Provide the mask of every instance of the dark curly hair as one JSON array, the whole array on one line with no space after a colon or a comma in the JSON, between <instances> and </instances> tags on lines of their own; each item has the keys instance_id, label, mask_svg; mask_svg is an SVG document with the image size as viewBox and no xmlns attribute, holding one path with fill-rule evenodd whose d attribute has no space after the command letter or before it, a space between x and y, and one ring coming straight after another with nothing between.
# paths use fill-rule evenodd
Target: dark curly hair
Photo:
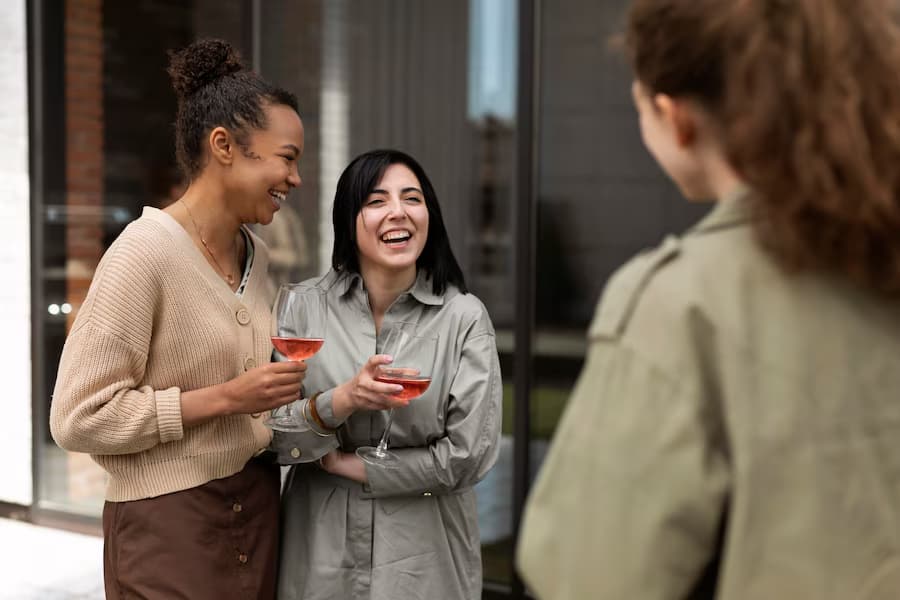
<instances>
[{"instance_id":1,"label":"dark curly hair","mask_svg":"<svg viewBox=\"0 0 900 600\"><path fill-rule=\"evenodd\" d=\"M467 292L464 276L452 250L435 191L422 166L408 154L393 149L380 149L367 152L354 158L341 175L337 183L332 213L334 232L334 243L332 257L332 267L337 271L359 273L359 261L356 231L356 220L366 199L382 178L388 167L394 164L403 164L411 170L420 183L429 217L427 240L416 266L426 272L432 280L432 289L435 294L442 294L449 284L454 284L463 294Z\"/></svg>"},{"instance_id":2,"label":"dark curly hair","mask_svg":"<svg viewBox=\"0 0 900 600\"><path fill-rule=\"evenodd\" d=\"M220 125L228 129L244 152L248 151L248 134L251 129L264 129L267 125L264 110L265 105L286 105L299 114L297 99L293 94L267 82L254 72L244 67L238 54L227 42L216 39L201 39L178 51L170 52L168 70L178 101L178 107L175 126L177 159L184 174L190 179L202 171L205 161L205 138L212 129Z\"/></svg>"},{"instance_id":3,"label":"dark curly hair","mask_svg":"<svg viewBox=\"0 0 900 600\"><path fill-rule=\"evenodd\" d=\"M626 51L638 80L651 92L696 100L715 118L729 163L754 190L753 206L760 240L781 264L793 270L814 270L836 273L864 287L892 297L900 296L900 42L896 10L891 0L633 0L624 37Z\"/></svg>"}]
</instances>

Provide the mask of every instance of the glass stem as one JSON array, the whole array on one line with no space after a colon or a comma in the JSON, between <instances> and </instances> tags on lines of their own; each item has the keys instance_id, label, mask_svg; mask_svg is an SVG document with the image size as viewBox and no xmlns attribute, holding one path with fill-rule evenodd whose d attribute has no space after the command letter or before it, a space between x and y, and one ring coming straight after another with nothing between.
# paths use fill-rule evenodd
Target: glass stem
<instances>
[{"instance_id":1,"label":"glass stem","mask_svg":"<svg viewBox=\"0 0 900 600\"><path fill-rule=\"evenodd\" d=\"M387 450L390 431L393 419L394 410L393 408L389 410L387 423L383 434L376 450L376 454L379 458L385 456Z\"/></svg>"}]
</instances>

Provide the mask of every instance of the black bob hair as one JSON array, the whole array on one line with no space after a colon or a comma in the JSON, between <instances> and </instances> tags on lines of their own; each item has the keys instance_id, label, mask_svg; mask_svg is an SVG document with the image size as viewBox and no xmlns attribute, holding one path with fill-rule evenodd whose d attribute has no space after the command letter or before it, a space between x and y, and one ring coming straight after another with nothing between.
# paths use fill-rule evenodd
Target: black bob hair
<instances>
[{"instance_id":1,"label":"black bob hair","mask_svg":"<svg viewBox=\"0 0 900 600\"><path fill-rule=\"evenodd\" d=\"M408 154L392 149L380 149L367 152L354 158L341 175L337 184L333 207L334 243L332 257L333 270L359 274L359 262L356 232L356 220L366 199L379 182L390 165L401 164L409 168L420 182L429 218L426 244L416 263L417 269L424 270L431 279L433 292L438 295L443 294L449 283L454 285L465 294L467 289L462 271L452 251L434 188L420 164Z\"/></svg>"}]
</instances>

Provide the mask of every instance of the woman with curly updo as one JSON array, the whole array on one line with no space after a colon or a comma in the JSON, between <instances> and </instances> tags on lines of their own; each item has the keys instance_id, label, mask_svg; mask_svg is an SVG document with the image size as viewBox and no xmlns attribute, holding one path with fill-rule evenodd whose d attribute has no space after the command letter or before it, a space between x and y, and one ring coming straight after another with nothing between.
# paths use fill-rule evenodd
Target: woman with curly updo
<instances>
[{"instance_id":1,"label":"woman with curly updo","mask_svg":"<svg viewBox=\"0 0 900 600\"><path fill-rule=\"evenodd\" d=\"M147 207L140 218L128 226L103 257L64 347L51 410L51 429L55 440L66 450L90 453L109 476L103 515L105 585L107 598L274 598L279 537L279 469L259 457L269 444L272 434L260 418L264 412L298 398L306 366L299 362L271 363L270 314L272 299L268 283L266 247L245 225L270 222L291 189L299 185L298 162L303 151L304 135L295 97L245 69L230 45L217 40L201 40L172 55L169 71L178 100L176 155L190 185L181 197L164 210Z\"/></svg>"}]
</instances>

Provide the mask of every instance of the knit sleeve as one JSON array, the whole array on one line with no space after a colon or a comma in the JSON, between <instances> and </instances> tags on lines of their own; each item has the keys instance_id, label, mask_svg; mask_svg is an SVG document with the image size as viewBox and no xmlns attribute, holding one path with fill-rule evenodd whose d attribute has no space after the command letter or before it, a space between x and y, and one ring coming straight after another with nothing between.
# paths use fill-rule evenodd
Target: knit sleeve
<instances>
[{"instance_id":1,"label":"knit sleeve","mask_svg":"<svg viewBox=\"0 0 900 600\"><path fill-rule=\"evenodd\" d=\"M51 432L57 443L66 450L96 454L124 454L140 452L162 443L181 439L183 434L179 388L155 390L147 386L139 386L146 362L146 354L89 321L70 335L64 347L51 406Z\"/></svg>"},{"instance_id":2,"label":"knit sleeve","mask_svg":"<svg viewBox=\"0 0 900 600\"><path fill-rule=\"evenodd\" d=\"M141 240L123 233L101 262L87 296L64 346L51 405L50 418L51 433L58 444L66 450L96 454L126 454L139 452L159 444L181 439L183 434L179 388L174 387L157 391L143 384L159 287L153 276L153 262Z\"/></svg>"}]
</instances>

